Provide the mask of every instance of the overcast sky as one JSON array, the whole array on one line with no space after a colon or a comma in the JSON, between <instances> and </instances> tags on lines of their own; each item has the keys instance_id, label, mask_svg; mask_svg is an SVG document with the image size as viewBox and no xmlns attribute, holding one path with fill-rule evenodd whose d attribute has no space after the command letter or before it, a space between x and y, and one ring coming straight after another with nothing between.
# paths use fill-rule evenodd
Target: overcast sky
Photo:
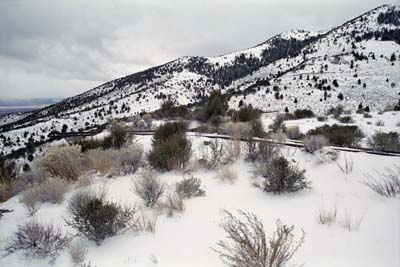
<instances>
[{"instance_id":1,"label":"overcast sky","mask_svg":"<svg viewBox=\"0 0 400 267\"><path fill-rule=\"evenodd\" d=\"M145 0L141 1L129 0L124 1L110 0L75 1L71 0L0 0L0 98L61 97L73 96L110 80L170 61L181 56L191 55L214 56L253 46L283 31L294 29L322 30L331 28L384 3L399 1L361 0L181 0Z\"/></svg>"}]
</instances>

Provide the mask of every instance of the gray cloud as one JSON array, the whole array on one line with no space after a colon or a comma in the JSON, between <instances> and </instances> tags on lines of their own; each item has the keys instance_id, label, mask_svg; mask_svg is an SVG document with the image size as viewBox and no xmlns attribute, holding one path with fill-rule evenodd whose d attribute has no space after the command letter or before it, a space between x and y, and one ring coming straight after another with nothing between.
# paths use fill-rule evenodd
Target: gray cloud
<instances>
[{"instance_id":1,"label":"gray cloud","mask_svg":"<svg viewBox=\"0 0 400 267\"><path fill-rule=\"evenodd\" d=\"M96 0L88 1L62 0L58 1L50 0L2 0L0 6L0 97L62 97L71 96L89 89L106 81L187 55L215 56L255 45L283 31L291 29L303 29L318 30L330 28L384 3L378 0L295 0L229 0L142 0L138 1L128 0Z\"/></svg>"}]
</instances>

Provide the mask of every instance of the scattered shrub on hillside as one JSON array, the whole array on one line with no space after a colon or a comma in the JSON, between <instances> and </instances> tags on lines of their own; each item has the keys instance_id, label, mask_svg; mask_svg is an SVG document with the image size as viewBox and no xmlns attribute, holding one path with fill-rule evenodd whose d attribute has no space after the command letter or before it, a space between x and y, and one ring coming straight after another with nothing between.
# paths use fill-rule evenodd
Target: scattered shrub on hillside
<instances>
[{"instance_id":1,"label":"scattered shrub on hillside","mask_svg":"<svg viewBox=\"0 0 400 267\"><path fill-rule=\"evenodd\" d=\"M4 159L4 158L0 156L0 201L5 201L11 197L13 196L13 182L15 181L16 175L16 166L14 161Z\"/></svg>"},{"instance_id":2,"label":"scattered shrub on hillside","mask_svg":"<svg viewBox=\"0 0 400 267\"><path fill-rule=\"evenodd\" d=\"M328 142L327 140L324 136L320 135L312 135L307 137L306 137L303 142L305 150L310 153L312 154L316 151L321 149L328 144Z\"/></svg>"},{"instance_id":3,"label":"scattered shrub on hillside","mask_svg":"<svg viewBox=\"0 0 400 267\"><path fill-rule=\"evenodd\" d=\"M377 126L384 126L385 125L384 121L380 120L377 120L375 124Z\"/></svg>"},{"instance_id":4,"label":"scattered shrub on hillside","mask_svg":"<svg viewBox=\"0 0 400 267\"><path fill-rule=\"evenodd\" d=\"M255 173L260 176L264 179L263 186L263 190L266 192L272 192L276 194L279 194L287 192L295 192L309 187L310 183L307 181L305 175L304 177L305 170L301 170L296 166L290 163L286 158L280 156L272 159L269 163L265 164L259 165Z\"/></svg>"},{"instance_id":5,"label":"scattered shrub on hillside","mask_svg":"<svg viewBox=\"0 0 400 267\"><path fill-rule=\"evenodd\" d=\"M317 121L322 122L327 121L327 117L325 116L318 116L317 119Z\"/></svg>"},{"instance_id":6,"label":"scattered shrub on hillside","mask_svg":"<svg viewBox=\"0 0 400 267\"><path fill-rule=\"evenodd\" d=\"M20 201L24 207L27 211L29 216L33 216L40 208L41 205L40 200L40 196L36 188L31 188L33 189L26 190L22 195Z\"/></svg>"},{"instance_id":7,"label":"scattered shrub on hillside","mask_svg":"<svg viewBox=\"0 0 400 267\"><path fill-rule=\"evenodd\" d=\"M289 126L291 127L286 127L285 132L288 138L294 140L300 140L303 136L303 135L300 131L300 130L298 126Z\"/></svg>"},{"instance_id":8,"label":"scattered shrub on hillside","mask_svg":"<svg viewBox=\"0 0 400 267\"><path fill-rule=\"evenodd\" d=\"M124 175L131 174L135 173L139 167L140 167L142 162L143 148L141 145L137 144L133 144L128 147L125 148L121 148L118 152L118 158L119 164L121 171Z\"/></svg>"},{"instance_id":9,"label":"scattered shrub on hillside","mask_svg":"<svg viewBox=\"0 0 400 267\"><path fill-rule=\"evenodd\" d=\"M388 168L385 169L385 172L382 173L376 172L376 178L369 174L365 174L365 179L361 182L378 194L385 197L395 197L400 194L400 166L396 165L395 164L394 169Z\"/></svg>"},{"instance_id":10,"label":"scattered shrub on hillside","mask_svg":"<svg viewBox=\"0 0 400 267\"><path fill-rule=\"evenodd\" d=\"M114 148L118 149L127 144L131 136L131 132L129 128L125 123L114 120L111 124L108 130L110 134L110 135L105 138L104 141L104 147L107 148Z\"/></svg>"},{"instance_id":11,"label":"scattered shrub on hillside","mask_svg":"<svg viewBox=\"0 0 400 267\"><path fill-rule=\"evenodd\" d=\"M16 179L12 181L12 185L13 193L14 195L24 191L32 187L42 183L45 181L45 175L43 171L38 170L34 168L31 171L19 173Z\"/></svg>"},{"instance_id":12,"label":"scattered shrub on hillside","mask_svg":"<svg viewBox=\"0 0 400 267\"><path fill-rule=\"evenodd\" d=\"M312 110L306 109L296 109L294 112L294 116L298 119L308 118L312 118L316 116L315 115Z\"/></svg>"},{"instance_id":13,"label":"scattered shrub on hillside","mask_svg":"<svg viewBox=\"0 0 400 267\"><path fill-rule=\"evenodd\" d=\"M344 109L342 105L338 105L338 106L330 108L327 113L327 115L332 115L337 119L341 116L344 111Z\"/></svg>"},{"instance_id":14,"label":"scattered shrub on hillside","mask_svg":"<svg viewBox=\"0 0 400 267\"><path fill-rule=\"evenodd\" d=\"M83 262L84 262L88 251L85 245L80 241L73 241L75 242L71 242L68 246L68 252L74 265L77 266L82 266Z\"/></svg>"},{"instance_id":15,"label":"scattered shrub on hillside","mask_svg":"<svg viewBox=\"0 0 400 267\"><path fill-rule=\"evenodd\" d=\"M354 123L354 121L352 117L350 116L342 116L344 117L340 117L339 120L341 123Z\"/></svg>"},{"instance_id":16,"label":"scattered shrub on hillside","mask_svg":"<svg viewBox=\"0 0 400 267\"><path fill-rule=\"evenodd\" d=\"M216 90L211 92L204 105L201 109L197 116L197 119L203 122L209 122L217 126L218 122L221 122L218 118L225 115L228 108L227 98L221 92Z\"/></svg>"},{"instance_id":17,"label":"scattered shrub on hillside","mask_svg":"<svg viewBox=\"0 0 400 267\"><path fill-rule=\"evenodd\" d=\"M179 133L171 136L159 143L153 142L153 146L152 150L148 153L148 161L154 168L158 170L169 171L177 169L183 169L188 163L190 159L192 151L191 150L191 143L184 133Z\"/></svg>"},{"instance_id":18,"label":"scattered shrub on hillside","mask_svg":"<svg viewBox=\"0 0 400 267\"><path fill-rule=\"evenodd\" d=\"M372 118L373 117L370 113L366 112L363 113L363 118Z\"/></svg>"},{"instance_id":19,"label":"scattered shrub on hillside","mask_svg":"<svg viewBox=\"0 0 400 267\"><path fill-rule=\"evenodd\" d=\"M83 139L76 142L76 144L80 146L81 148L81 152L83 153L89 150L96 149L103 149L104 147L104 141L102 140L91 138L89 139Z\"/></svg>"},{"instance_id":20,"label":"scattered shrub on hillside","mask_svg":"<svg viewBox=\"0 0 400 267\"><path fill-rule=\"evenodd\" d=\"M199 178L193 177L191 174L188 178L184 178L182 181L177 183L175 187L175 191L183 198L191 198L195 197L204 196L205 195L205 191L200 188L201 186L201 181Z\"/></svg>"},{"instance_id":21,"label":"scattered shrub on hillside","mask_svg":"<svg viewBox=\"0 0 400 267\"><path fill-rule=\"evenodd\" d=\"M215 139L211 141L205 141L203 144L202 149L202 153L201 157L200 162L202 166L208 169L214 169L222 165L227 163L226 154L226 149L223 143L219 139Z\"/></svg>"},{"instance_id":22,"label":"scattered shrub on hillside","mask_svg":"<svg viewBox=\"0 0 400 267\"><path fill-rule=\"evenodd\" d=\"M253 162L259 161L257 162L267 163L279 154L279 151L276 145L261 141L257 142L253 140L250 140L250 141L246 143L247 147L246 152L246 160Z\"/></svg>"},{"instance_id":23,"label":"scattered shrub on hillside","mask_svg":"<svg viewBox=\"0 0 400 267\"><path fill-rule=\"evenodd\" d=\"M187 129L187 125L183 122L170 122L163 124L158 127L153 136L153 144L158 144L166 140L170 137L176 134L178 134L185 133Z\"/></svg>"},{"instance_id":24,"label":"scattered shrub on hillside","mask_svg":"<svg viewBox=\"0 0 400 267\"><path fill-rule=\"evenodd\" d=\"M161 108L155 112L155 116L159 117L160 118L176 118L180 117L185 118L188 114L189 112L187 106L183 105L176 106L171 100L166 100L161 106Z\"/></svg>"},{"instance_id":25,"label":"scattered shrub on hillside","mask_svg":"<svg viewBox=\"0 0 400 267\"><path fill-rule=\"evenodd\" d=\"M214 177L214 178L219 180L224 183L228 183L233 184L239 177L237 173L231 168L227 166L222 166L217 172L217 173Z\"/></svg>"},{"instance_id":26,"label":"scattered shrub on hillside","mask_svg":"<svg viewBox=\"0 0 400 267\"><path fill-rule=\"evenodd\" d=\"M47 178L43 183L36 188L39 198L41 202L47 202L55 204L60 203L64 200L64 196L65 194L68 190L68 183L63 180L55 178Z\"/></svg>"},{"instance_id":27,"label":"scattered shrub on hillside","mask_svg":"<svg viewBox=\"0 0 400 267\"><path fill-rule=\"evenodd\" d=\"M265 132L264 128L260 119L258 119L250 121L250 125L252 130L251 135L251 136L256 137L257 137L261 138L265 136Z\"/></svg>"},{"instance_id":28,"label":"scattered shrub on hillside","mask_svg":"<svg viewBox=\"0 0 400 267\"><path fill-rule=\"evenodd\" d=\"M184 123L167 123L160 126L156 131L153 137L153 146L152 150L148 153L148 159L151 165L155 168L159 170L164 170L169 171L175 169L180 169L184 168L187 164L190 158L191 154L191 143L189 139L188 140L185 134L186 126Z\"/></svg>"},{"instance_id":29,"label":"scattered shrub on hillside","mask_svg":"<svg viewBox=\"0 0 400 267\"><path fill-rule=\"evenodd\" d=\"M82 165L82 160L81 147L77 145L72 145L72 146L50 147L47 153L44 157L35 159L34 164L38 170L42 170L50 176L60 178L67 180L77 180L79 176L85 172Z\"/></svg>"},{"instance_id":30,"label":"scattered shrub on hillside","mask_svg":"<svg viewBox=\"0 0 400 267\"><path fill-rule=\"evenodd\" d=\"M184 211L185 208L182 196L178 194L175 192L171 191L171 193L170 191L166 197L166 200L160 203L160 205L161 209L166 211L168 217L172 217L177 211L179 213Z\"/></svg>"},{"instance_id":31,"label":"scattered shrub on hillside","mask_svg":"<svg viewBox=\"0 0 400 267\"><path fill-rule=\"evenodd\" d=\"M400 134L396 132L391 132L387 133L383 132L377 132L369 138L368 139L368 143L369 147L370 147L377 150L398 151L400 151Z\"/></svg>"},{"instance_id":32,"label":"scattered shrub on hillside","mask_svg":"<svg viewBox=\"0 0 400 267\"><path fill-rule=\"evenodd\" d=\"M156 204L158 200L163 194L165 189L165 184L161 183L157 175L153 170L149 169L143 169L137 179L133 181L131 189L135 193L143 200L146 207L152 207Z\"/></svg>"},{"instance_id":33,"label":"scattered shrub on hillside","mask_svg":"<svg viewBox=\"0 0 400 267\"><path fill-rule=\"evenodd\" d=\"M222 125L221 124L220 130L222 134L233 136L239 138L250 138L252 134L252 128L249 122L229 122Z\"/></svg>"},{"instance_id":34,"label":"scattered shrub on hillside","mask_svg":"<svg viewBox=\"0 0 400 267\"><path fill-rule=\"evenodd\" d=\"M26 257L31 257L39 259L49 259L50 264L54 263L60 253L71 240L69 236L62 233L61 229L51 224L44 225L36 221L29 221L29 222L19 225L13 235L8 241L5 247L6 255L9 255L17 252L22 251Z\"/></svg>"},{"instance_id":35,"label":"scattered shrub on hillside","mask_svg":"<svg viewBox=\"0 0 400 267\"><path fill-rule=\"evenodd\" d=\"M288 113L283 113L285 114L278 114L275 118L273 122L270 126L271 129L275 132L279 130L282 130L282 123L286 120L294 120L298 119L292 114Z\"/></svg>"},{"instance_id":36,"label":"scattered shrub on hillside","mask_svg":"<svg viewBox=\"0 0 400 267\"><path fill-rule=\"evenodd\" d=\"M356 146L363 136L363 134L360 129L356 126L342 126L335 124L331 126L326 125L310 130L306 135L321 135L325 136L328 140L329 144L344 147Z\"/></svg>"},{"instance_id":37,"label":"scattered shrub on hillside","mask_svg":"<svg viewBox=\"0 0 400 267\"><path fill-rule=\"evenodd\" d=\"M228 236L228 241L221 240L217 244L220 249L212 249L219 254L219 256L224 263L233 267L286 267L295 254L304 242L305 235L304 230L300 239L296 240L294 234L294 226L288 226L283 224L278 220L276 224L276 231L267 239L262 221L254 214L238 211L240 217L236 217L228 211L224 210L224 219L222 227Z\"/></svg>"},{"instance_id":38,"label":"scattered shrub on hillside","mask_svg":"<svg viewBox=\"0 0 400 267\"><path fill-rule=\"evenodd\" d=\"M252 105L247 105L245 106L240 108L239 111L233 111L232 114L232 121L237 122L248 122L259 119L260 117L260 110L256 109L253 108Z\"/></svg>"},{"instance_id":39,"label":"scattered shrub on hillside","mask_svg":"<svg viewBox=\"0 0 400 267\"><path fill-rule=\"evenodd\" d=\"M105 191L99 192L87 190L78 192L70 199L68 207L71 217L65 220L67 224L75 229L90 240L94 241L99 245L105 238L113 236L128 228L135 217L135 210L129 207L124 207L116 203L105 200Z\"/></svg>"},{"instance_id":40,"label":"scattered shrub on hillside","mask_svg":"<svg viewBox=\"0 0 400 267\"><path fill-rule=\"evenodd\" d=\"M270 138L274 141L278 143L282 143L288 138L284 131L280 130L279 130L275 132L270 135Z\"/></svg>"}]
</instances>

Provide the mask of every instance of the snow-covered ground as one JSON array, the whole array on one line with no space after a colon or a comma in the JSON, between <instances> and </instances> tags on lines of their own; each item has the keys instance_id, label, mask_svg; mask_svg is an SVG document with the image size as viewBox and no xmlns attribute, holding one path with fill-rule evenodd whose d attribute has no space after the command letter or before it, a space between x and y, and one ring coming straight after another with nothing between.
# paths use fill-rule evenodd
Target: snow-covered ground
<instances>
[{"instance_id":1,"label":"snow-covered ground","mask_svg":"<svg viewBox=\"0 0 400 267\"><path fill-rule=\"evenodd\" d=\"M294 148L283 148L282 153L306 170L306 176L312 183L312 189L296 193L277 195L265 193L252 185L251 179L254 166L240 158L231 166L240 177L234 184L225 184L213 178L216 172L199 169L192 174L200 179L207 196L185 200L185 211L171 218L164 214L158 217L155 233L145 233L137 234L130 232L107 239L99 246L84 238L80 238L88 247L87 259L94 266L102 267L113 266L133 266L144 267L157 266L168 267L187 266L196 267L211 266L220 267L225 266L211 248L216 246L216 242L227 237L220 227L222 209L228 209L234 212L238 209L255 213L262 221L268 235L274 231L276 219L280 219L283 223L295 226L299 235L302 228L306 233L305 242L293 259L293 263L311 267L330 266L374 267L378 266L393 267L400 267L400 198L385 198L376 194L361 183L365 173L373 173L400 162L399 157L380 156L363 153L347 153L347 157L354 161L354 171L347 175L341 172L335 162L319 163L317 155L311 155ZM107 185L109 198L120 203L141 205L140 199L129 190L131 179L135 179L136 175L112 178L96 177L92 187ZM13 213L7 213L0 221L0 244L1 246L16 228L17 224L30 220L19 201L19 196L15 196L7 202L0 204L0 208L14 209ZM337 207L339 222L347 214L354 219L363 217L359 231L349 232L338 224L329 227L318 224L315 218L318 209ZM63 218L68 216L66 209L68 198L77 190L72 188L61 205L44 204L34 217L40 221L56 223L73 234L73 230L66 227ZM0 259L0 266L14 267L19 266L41 267L49 265L46 261L26 258L21 254L15 254ZM172 186L177 181L181 180L183 176L181 172L160 173L161 180ZM53 266L72 266L68 253L64 250ZM142 136L135 139L143 145L146 152L151 146L151 136ZM191 136L194 151L200 151L199 147L206 138ZM344 155L342 151L337 162L343 165Z\"/></svg>"}]
</instances>

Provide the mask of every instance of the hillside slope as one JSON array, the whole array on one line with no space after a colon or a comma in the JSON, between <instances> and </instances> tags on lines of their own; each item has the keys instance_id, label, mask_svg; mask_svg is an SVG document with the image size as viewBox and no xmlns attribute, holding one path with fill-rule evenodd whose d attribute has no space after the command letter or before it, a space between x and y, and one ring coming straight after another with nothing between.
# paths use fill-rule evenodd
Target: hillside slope
<instances>
[{"instance_id":1,"label":"hillside slope","mask_svg":"<svg viewBox=\"0 0 400 267\"><path fill-rule=\"evenodd\" d=\"M200 101L212 91L217 89L230 95L230 108L236 108L242 104L251 104L266 111L282 111L287 107L291 109L308 107L320 113L340 103L353 110L361 103L373 110L382 110L386 105L397 103L399 96L400 76L399 72L400 56L400 6L384 5L370 11L331 30L317 33L299 30L292 30L275 36L256 46L236 52L216 57L184 57L156 67L108 82L77 96L68 98L57 104L10 120L0 120L0 152L6 154L25 146L29 142L46 141L51 131L61 131L63 127L68 131L90 128L106 122L111 118L127 117L143 112L155 111L168 98L181 105L194 104Z\"/></svg>"}]
</instances>

